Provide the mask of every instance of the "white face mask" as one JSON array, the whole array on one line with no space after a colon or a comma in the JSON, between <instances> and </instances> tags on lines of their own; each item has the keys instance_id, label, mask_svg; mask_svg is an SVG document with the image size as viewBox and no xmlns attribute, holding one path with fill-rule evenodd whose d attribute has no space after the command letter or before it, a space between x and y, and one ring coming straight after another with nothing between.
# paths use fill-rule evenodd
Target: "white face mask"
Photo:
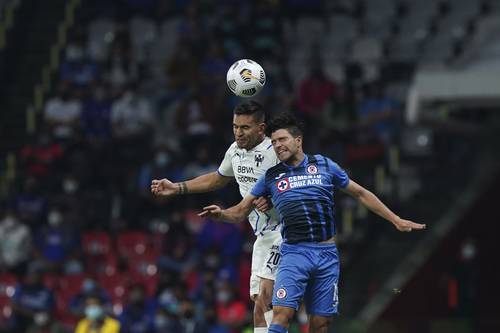
<instances>
[{"instance_id":1,"label":"white face mask","mask_svg":"<svg viewBox=\"0 0 500 333\"><path fill-rule=\"evenodd\" d=\"M164 152L159 152L161 153L157 153L155 157L155 162L157 166L163 167L167 165L170 161L170 155Z\"/></svg>"},{"instance_id":2,"label":"white face mask","mask_svg":"<svg viewBox=\"0 0 500 333\"><path fill-rule=\"evenodd\" d=\"M97 305L88 305L85 309L85 313L86 317L90 320L95 320L100 318L103 314L103 310L101 306Z\"/></svg>"},{"instance_id":3,"label":"white face mask","mask_svg":"<svg viewBox=\"0 0 500 333\"><path fill-rule=\"evenodd\" d=\"M37 326L43 326L48 322L49 318L47 313L43 312L38 312L40 313L36 313L33 318L34 321Z\"/></svg>"},{"instance_id":4,"label":"white face mask","mask_svg":"<svg viewBox=\"0 0 500 333\"><path fill-rule=\"evenodd\" d=\"M231 295L229 292L225 291L219 291L221 292L217 293L217 301L222 303L226 303L230 299Z\"/></svg>"},{"instance_id":5,"label":"white face mask","mask_svg":"<svg viewBox=\"0 0 500 333\"><path fill-rule=\"evenodd\" d=\"M77 191L79 186L78 182L75 180L71 178L68 178L63 181L63 188L66 194L71 194Z\"/></svg>"},{"instance_id":6,"label":"white face mask","mask_svg":"<svg viewBox=\"0 0 500 333\"><path fill-rule=\"evenodd\" d=\"M5 227L9 229L14 227L18 225L18 221L15 217L11 216L7 216L3 219L2 223Z\"/></svg>"},{"instance_id":7,"label":"white face mask","mask_svg":"<svg viewBox=\"0 0 500 333\"><path fill-rule=\"evenodd\" d=\"M62 220L62 216L60 212L58 211L51 211L48 216L48 221L49 225L53 226L57 226L61 224Z\"/></svg>"},{"instance_id":8,"label":"white face mask","mask_svg":"<svg viewBox=\"0 0 500 333\"><path fill-rule=\"evenodd\" d=\"M462 257L464 260L468 260L473 259L476 255L476 247L473 243L469 242L462 246L462 254L461 252Z\"/></svg>"}]
</instances>

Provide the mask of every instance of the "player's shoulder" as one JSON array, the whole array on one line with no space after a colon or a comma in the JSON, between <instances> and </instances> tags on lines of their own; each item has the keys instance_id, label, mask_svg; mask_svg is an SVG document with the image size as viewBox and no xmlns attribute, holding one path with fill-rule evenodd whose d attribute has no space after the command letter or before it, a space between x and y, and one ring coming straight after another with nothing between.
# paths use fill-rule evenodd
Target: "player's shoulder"
<instances>
[{"instance_id":1,"label":"player's shoulder","mask_svg":"<svg viewBox=\"0 0 500 333\"><path fill-rule=\"evenodd\" d=\"M325 166L327 169L334 168L340 168L340 166L334 161L329 157L325 156L321 154L316 154L312 155L308 155L308 160L309 164L316 164Z\"/></svg>"},{"instance_id":2,"label":"player's shoulder","mask_svg":"<svg viewBox=\"0 0 500 333\"><path fill-rule=\"evenodd\" d=\"M279 163L271 167L267 170L265 175L266 179L266 181L270 179L277 179L281 177L282 175L286 173L287 169L282 163Z\"/></svg>"},{"instance_id":3,"label":"player's shoulder","mask_svg":"<svg viewBox=\"0 0 500 333\"><path fill-rule=\"evenodd\" d=\"M238 147L236 141L234 141L228 148L226 151L226 154L233 155L235 155L238 149Z\"/></svg>"}]
</instances>

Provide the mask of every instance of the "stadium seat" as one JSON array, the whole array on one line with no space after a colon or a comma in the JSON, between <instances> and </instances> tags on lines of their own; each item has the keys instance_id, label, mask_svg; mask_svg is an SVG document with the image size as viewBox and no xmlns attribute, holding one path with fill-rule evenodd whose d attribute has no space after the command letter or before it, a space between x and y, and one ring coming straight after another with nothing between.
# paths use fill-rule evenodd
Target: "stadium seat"
<instances>
[{"instance_id":1,"label":"stadium seat","mask_svg":"<svg viewBox=\"0 0 500 333\"><path fill-rule=\"evenodd\" d=\"M93 231L89 232L85 232L82 238L83 252L88 256L93 256L106 255L110 252L112 248L111 244L112 244L110 236L104 232L96 232Z\"/></svg>"},{"instance_id":2,"label":"stadium seat","mask_svg":"<svg viewBox=\"0 0 500 333\"><path fill-rule=\"evenodd\" d=\"M116 242L116 246L118 253L122 258L129 259L140 257L144 255L151 250L148 236L146 233L137 231L128 231L122 233L118 235Z\"/></svg>"},{"instance_id":3,"label":"stadium seat","mask_svg":"<svg viewBox=\"0 0 500 333\"><path fill-rule=\"evenodd\" d=\"M59 288L59 284L60 278L58 274L54 273L44 273L43 276L43 282L44 286L53 291Z\"/></svg>"},{"instance_id":4,"label":"stadium seat","mask_svg":"<svg viewBox=\"0 0 500 333\"><path fill-rule=\"evenodd\" d=\"M0 297L5 297L9 298L13 296L17 283L17 278L14 274L6 273L0 273Z\"/></svg>"},{"instance_id":5,"label":"stadium seat","mask_svg":"<svg viewBox=\"0 0 500 333\"><path fill-rule=\"evenodd\" d=\"M129 272L131 277L134 282L143 284L145 286L147 294L152 297L155 293L158 282L158 257L156 253L150 251L137 257L132 258L128 263Z\"/></svg>"},{"instance_id":6,"label":"stadium seat","mask_svg":"<svg viewBox=\"0 0 500 333\"><path fill-rule=\"evenodd\" d=\"M7 273L0 273L0 320L4 321L9 319L12 313L11 303L11 299L15 292L16 285L17 283L17 279L15 275Z\"/></svg>"}]
</instances>

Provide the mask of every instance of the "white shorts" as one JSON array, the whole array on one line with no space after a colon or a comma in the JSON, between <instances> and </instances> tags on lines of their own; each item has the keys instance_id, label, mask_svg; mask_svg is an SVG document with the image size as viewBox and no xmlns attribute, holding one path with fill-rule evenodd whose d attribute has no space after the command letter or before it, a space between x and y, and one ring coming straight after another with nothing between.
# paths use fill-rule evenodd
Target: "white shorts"
<instances>
[{"instance_id":1,"label":"white shorts","mask_svg":"<svg viewBox=\"0 0 500 333\"><path fill-rule=\"evenodd\" d=\"M277 269L280 259L279 247L282 241L281 233L280 230L269 232L262 236L258 236L253 246L252 261L250 284L250 296L259 295L260 283L261 278L269 279L274 281L275 279Z\"/></svg>"}]
</instances>

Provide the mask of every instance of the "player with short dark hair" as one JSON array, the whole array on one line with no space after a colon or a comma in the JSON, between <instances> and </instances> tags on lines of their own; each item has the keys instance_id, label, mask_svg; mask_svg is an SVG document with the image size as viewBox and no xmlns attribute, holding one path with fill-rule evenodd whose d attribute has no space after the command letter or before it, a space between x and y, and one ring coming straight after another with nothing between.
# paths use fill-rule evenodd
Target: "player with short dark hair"
<instances>
[{"instance_id":1,"label":"player with short dark hair","mask_svg":"<svg viewBox=\"0 0 500 333\"><path fill-rule=\"evenodd\" d=\"M258 197L270 195L279 215L283 240L281 247L281 261L279 265L273 293L273 319L268 333L285 333L303 297L310 320L310 333L326 333L333 314L337 313L338 297L339 259L334 237L336 231L333 208L334 204L334 189L339 189L352 196L373 212L394 224L399 231L408 231L425 229L425 225L402 219L385 206L374 194L349 178L346 172L330 159L321 155L306 155L302 149L303 132L300 124L291 114L280 114L268 124L272 145L281 163L267 170L247 196L237 205L227 209L212 205L204 208L199 216L209 216L233 222L241 221L252 208L252 202Z\"/></svg>"},{"instance_id":2,"label":"player with short dark hair","mask_svg":"<svg viewBox=\"0 0 500 333\"><path fill-rule=\"evenodd\" d=\"M152 181L151 190L154 195L171 196L181 194L209 192L226 186L233 178L237 180L242 198L248 194L260 177L265 174L266 170L279 162L273 149L270 138L265 136L265 110L258 102L249 101L238 104L233 111L233 130L235 141L226 152L223 160L217 171L203 175L187 181L177 183L173 183L166 179ZM246 214L256 237L253 248L250 284L250 297L255 301L254 314L254 333L267 333L267 322L271 321L272 313L269 307L271 300L274 280L279 259L279 246L282 240L279 228L279 222L274 210L264 213L252 208ZM261 198L261 204L265 201Z\"/></svg>"}]
</instances>

